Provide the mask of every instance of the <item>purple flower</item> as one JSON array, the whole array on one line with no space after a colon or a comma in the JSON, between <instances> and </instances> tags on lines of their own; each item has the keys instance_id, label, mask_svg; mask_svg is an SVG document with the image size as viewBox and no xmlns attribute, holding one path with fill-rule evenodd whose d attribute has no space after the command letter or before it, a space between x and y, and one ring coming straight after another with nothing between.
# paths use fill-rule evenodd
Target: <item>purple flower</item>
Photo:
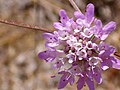
<instances>
[{"instance_id":1,"label":"purple flower","mask_svg":"<svg viewBox=\"0 0 120 90\"><path fill-rule=\"evenodd\" d=\"M38 54L39 58L46 61L47 62L52 62L54 63L52 67L58 70L58 74L62 75L59 81L58 85L58 89L61 89L65 87L68 83L71 85L75 82L75 77L78 77L77 86L78 90L81 90L86 83L89 88L89 90L94 90L94 81L95 81L99 84L103 83L102 82L102 74L101 76L102 71L107 69L109 68L113 68L120 69L120 60L116 59L112 54L115 52L115 48L111 46L104 43L104 41L107 37L116 27L116 23L112 21L107 24L103 27L101 20L95 18L94 15L94 5L92 4L88 4L87 6L85 15L79 11L75 11L74 16L75 14L76 19L71 18L71 20L66 14L65 10L60 10L60 22L56 22L55 21L54 26L57 30L52 33L44 33L43 36L46 40L45 46L49 49L47 50ZM100 41L99 43L96 41Z\"/></svg>"}]
</instances>

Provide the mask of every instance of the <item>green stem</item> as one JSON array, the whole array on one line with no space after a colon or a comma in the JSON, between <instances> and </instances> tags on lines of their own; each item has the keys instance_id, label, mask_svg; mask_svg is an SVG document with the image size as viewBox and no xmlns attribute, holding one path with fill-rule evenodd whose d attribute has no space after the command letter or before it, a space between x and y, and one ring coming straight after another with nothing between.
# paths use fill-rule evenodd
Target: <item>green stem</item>
<instances>
[{"instance_id":1,"label":"green stem","mask_svg":"<svg viewBox=\"0 0 120 90\"><path fill-rule=\"evenodd\" d=\"M95 37L95 35L93 34L90 39L91 42Z\"/></svg>"}]
</instances>

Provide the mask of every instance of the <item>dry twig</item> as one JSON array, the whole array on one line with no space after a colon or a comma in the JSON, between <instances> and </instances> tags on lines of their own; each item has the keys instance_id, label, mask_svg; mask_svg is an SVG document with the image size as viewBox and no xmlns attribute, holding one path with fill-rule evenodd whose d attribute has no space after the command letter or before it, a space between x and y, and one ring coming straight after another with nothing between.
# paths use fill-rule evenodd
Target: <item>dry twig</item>
<instances>
[{"instance_id":1,"label":"dry twig","mask_svg":"<svg viewBox=\"0 0 120 90\"><path fill-rule=\"evenodd\" d=\"M0 19L0 23L2 23L14 26L25 28L39 31L49 32L53 32L53 30L48 29L40 27L27 24L15 22L13 21L8 20L10 21L6 20L4 20Z\"/></svg>"},{"instance_id":2,"label":"dry twig","mask_svg":"<svg viewBox=\"0 0 120 90\"><path fill-rule=\"evenodd\" d=\"M76 10L80 12L81 13L80 9L78 7L74 1L75 0L69 0L69 1L74 8Z\"/></svg>"}]
</instances>

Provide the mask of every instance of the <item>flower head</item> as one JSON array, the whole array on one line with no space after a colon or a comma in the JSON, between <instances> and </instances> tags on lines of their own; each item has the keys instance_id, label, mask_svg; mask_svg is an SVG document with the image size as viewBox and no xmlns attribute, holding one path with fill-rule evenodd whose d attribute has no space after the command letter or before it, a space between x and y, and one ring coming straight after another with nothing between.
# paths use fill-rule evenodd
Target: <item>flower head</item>
<instances>
[{"instance_id":1,"label":"flower head","mask_svg":"<svg viewBox=\"0 0 120 90\"><path fill-rule=\"evenodd\" d=\"M65 87L68 83L71 85L75 82L75 77L78 77L77 86L78 90L81 90L84 85L87 84L89 88L89 90L94 90L94 79L98 84L102 84L102 79L101 75L102 71L108 69L109 67L112 68L120 69L120 61L115 58L112 54L115 52L115 48L104 43L104 41L107 37L116 27L116 23L112 21L107 24L108 25L103 26L101 20L95 18L94 15L94 5L90 3L90 4L87 5L85 15L79 11L75 11L74 13L75 19L71 18L68 17L65 11L66 10L60 10L60 22L55 22L54 25L57 31L55 31L52 33L44 33L43 36L46 40L46 44L45 44L48 49L47 51L41 52L38 54L39 58L44 60L47 62L54 62L53 68L59 68L58 74L62 75L58 84L58 89L61 89Z\"/></svg>"}]
</instances>

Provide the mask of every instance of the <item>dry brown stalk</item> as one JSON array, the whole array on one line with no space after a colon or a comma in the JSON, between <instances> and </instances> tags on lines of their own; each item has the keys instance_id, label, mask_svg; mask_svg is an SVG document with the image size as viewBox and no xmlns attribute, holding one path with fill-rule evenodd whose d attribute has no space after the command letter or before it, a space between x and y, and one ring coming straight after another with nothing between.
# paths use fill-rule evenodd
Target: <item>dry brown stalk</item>
<instances>
[{"instance_id":1,"label":"dry brown stalk","mask_svg":"<svg viewBox=\"0 0 120 90\"><path fill-rule=\"evenodd\" d=\"M75 0L69 0L69 1L74 8L76 10L80 12L81 13L80 9L78 7L74 1Z\"/></svg>"},{"instance_id":2,"label":"dry brown stalk","mask_svg":"<svg viewBox=\"0 0 120 90\"><path fill-rule=\"evenodd\" d=\"M49 32L53 32L54 30L47 29L45 28L39 27L35 25L35 26L27 24L15 22L15 21L6 20L0 19L0 23L4 23L5 24L19 27L24 28L35 30L40 31Z\"/></svg>"},{"instance_id":3,"label":"dry brown stalk","mask_svg":"<svg viewBox=\"0 0 120 90\"><path fill-rule=\"evenodd\" d=\"M116 52L114 54L115 56L120 57L120 53Z\"/></svg>"}]
</instances>

